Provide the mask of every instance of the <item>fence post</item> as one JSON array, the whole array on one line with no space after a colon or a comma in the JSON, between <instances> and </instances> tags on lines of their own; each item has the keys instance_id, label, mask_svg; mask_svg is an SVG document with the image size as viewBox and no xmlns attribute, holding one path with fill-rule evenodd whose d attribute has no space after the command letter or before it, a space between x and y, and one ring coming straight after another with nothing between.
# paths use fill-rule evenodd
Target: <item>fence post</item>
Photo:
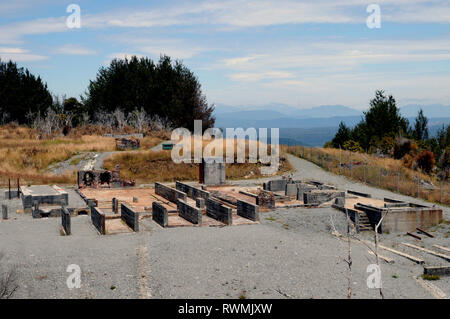
<instances>
[{"instance_id":1,"label":"fence post","mask_svg":"<svg viewBox=\"0 0 450 319\"><path fill-rule=\"evenodd\" d=\"M380 166L379 171L379 187L381 187L382 181L382 169Z\"/></svg>"},{"instance_id":2,"label":"fence post","mask_svg":"<svg viewBox=\"0 0 450 319\"><path fill-rule=\"evenodd\" d=\"M366 168L367 164L368 163L364 162L363 167L363 180L365 184L366 182Z\"/></svg>"},{"instance_id":3,"label":"fence post","mask_svg":"<svg viewBox=\"0 0 450 319\"><path fill-rule=\"evenodd\" d=\"M420 179L418 174L417 177L417 198L420 198Z\"/></svg>"}]
</instances>

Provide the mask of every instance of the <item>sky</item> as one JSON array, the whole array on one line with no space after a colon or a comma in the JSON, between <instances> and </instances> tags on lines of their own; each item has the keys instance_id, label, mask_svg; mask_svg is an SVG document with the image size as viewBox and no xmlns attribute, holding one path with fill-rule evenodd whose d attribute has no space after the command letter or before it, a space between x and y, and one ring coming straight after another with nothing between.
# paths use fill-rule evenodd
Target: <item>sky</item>
<instances>
[{"instance_id":1,"label":"sky","mask_svg":"<svg viewBox=\"0 0 450 319\"><path fill-rule=\"evenodd\" d=\"M411 104L450 104L450 0L444 0L341 0L294 1L290 0L159 1L147 0L114 1L98 0L93 1L19 0L12 1L0 0L0 60L11 59L35 74L40 75L54 94L78 97L85 93L90 80L94 79L100 67L108 65L112 59L135 55L158 60L161 53L180 60L197 75L209 103L243 106L283 103L300 108L340 104L359 109L366 109L376 89L383 89L394 96L400 105ZM378 5L380 22L379 28L367 23L378 12L366 9L372 4ZM80 7L80 28L72 28L76 11L67 9L72 3Z\"/></svg>"}]
</instances>

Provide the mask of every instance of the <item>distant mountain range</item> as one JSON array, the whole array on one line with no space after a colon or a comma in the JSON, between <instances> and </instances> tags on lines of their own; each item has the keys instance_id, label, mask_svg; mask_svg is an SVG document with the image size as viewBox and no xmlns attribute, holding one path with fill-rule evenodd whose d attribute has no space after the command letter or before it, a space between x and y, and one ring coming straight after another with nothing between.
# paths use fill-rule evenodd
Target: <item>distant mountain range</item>
<instances>
[{"instance_id":1,"label":"distant mountain range","mask_svg":"<svg viewBox=\"0 0 450 319\"><path fill-rule=\"evenodd\" d=\"M216 122L215 127L224 128L228 127L233 128L241 127L270 128L275 127L280 128L280 143L294 145L322 146L327 141L331 140L337 130L339 123L342 122L349 126L353 126L360 122L363 115L363 111L351 108L341 105L326 105L305 109L300 109L284 104L271 103L266 105L258 106L230 106L222 104L216 105L215 110ZM433 104L429 105L421 105L409 104L400 108L402 115L408 118L410 123L414 123L415 118L420 109L423 109L424 114L429 120L429 126L430 134L433 136L442 125L450 124L450 105Z\"/></svg>"}]
</instances>

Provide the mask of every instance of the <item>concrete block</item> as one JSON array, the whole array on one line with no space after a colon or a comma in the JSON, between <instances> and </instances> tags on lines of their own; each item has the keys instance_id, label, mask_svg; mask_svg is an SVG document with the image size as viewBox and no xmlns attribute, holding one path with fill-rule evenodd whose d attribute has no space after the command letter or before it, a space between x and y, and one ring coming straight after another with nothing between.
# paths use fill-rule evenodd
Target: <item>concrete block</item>
<instances>
[{"instance_id":1,"label":"concrete block","mask_svg":"<svg viewBox=\"0 0 450 319\"><path fill-rule=\"evenodd\" d=\"M226 167L224 159L220 157L211 157L203 159L203 166L204 185L218 185L226 183Z\"/></svg>"},{"instance_id":2,"label":"concrete block","mask_svg":"<svg viewBox=\"0 0 450 319\"><path fill-rule=\"evenodd\" d=\"M127 205L122 203L121 206L121 219L132 229L136 232L140 231L139 230L139 213L134 211L134 210Z\"/></svg>"},{"instance_id":3,"label":"concrete block","mask_svg":"<svg viewBox=\"0 0 450 319\"><path fill-rule=\"evenodd\" d=\"M267 187L269 191L285 191L287 180L283 179L278 179L280 180L272 180L268 182L268 187Z\"/></svg>"},{"instance_id":4,"label":"concrete block","mask_svg":"<svg viewBox=\"0 0 450 319\"><path fill-rule=\"evenodd\" d=\"M303 183L299 183L298 185L297 183L297 200L305 201L304 200L304 193L307 193L317 189L317 187L313 185Z\"/></svg>"},{"instance_id":5,"label":"concrete block","mask_svg":"<svg viewBox=\"0 0 450 319\"><path fill-rule=\"evenodd\" d=\"M7 205L3 204L2 205L2 218L3 220L7 220L8 218L8 209Z\"/></svg>"},{"instance_id":6,"label":"concrete block","mask_svg":"<svg viewBox=\"0 0 450 319\"><path fill-rule=\"evenodd\" d=\"M339 206L340 207L344 207L345 205L345 197L336 197L335 200L335 205Z\"/></svg>"},{"instance_id":7,"label":"concrete block","mask_svg":"<svg viewBox=\"0 0 450 319\"><path fill-rule=\"evenodd\" d=\"M231 208L226 206L219 202L210 198L206 202L206 215L219 221L227 225L232 225L232 210Z\"/></svg>"},{"instance_id":8,"label":"concrete block","mask_svg":"<svg viewBox=\"0 0 450 319\"><path fill-rule=\"evenodd\" d=\"M62 206L61 221L62 219L62 228L63 228L66 235L71 235L71 218L70 213L68 210L66 206Z\"/></svg>"},{"instance_id":9,"label":"concrete block","mask_svg":"<svg viewBox=\"0 0 450 319\"><path fill-rule=\"evenodd\" d=\"M240 216L244 217L253 221L259 221L259 211L258 206L244 201L238 200L237 203L237 214Z\"/></svg>"},{"instance_id":10,"label":"concrete block","mask_svg":"<svg viewBox=\"0 0 450 319\"><path fill-rule=\"evenodd\" d=\"M112 209L114 214L118 214L119 212L119 204L118 206L119 202L118 199L114 198L112 198Z\"/></svg>"},{"instance_id":11,"label":"concrete block","mask_svg":"<svg viewBox=\"0 0 450 319\"><path fill-rule=\"evenodd\" d=\"M297 196L297 184L293 183L288 183L287 185L286 183L285 194L287 196Z\"/></svg>"},{"instance_id":12,"label":"concrete block","mask_svg":"<svg viewBox=\"0 0 450 319\"><path fill-rule=\"evenodd\" d=\"M168 211L164 206L157 202L153 202L152 205L152 219L163 227L167 227L168 225Z\"/></svg>"},{"instance_id":13,"label":"concrete block","mask_svg":"<svg viewBox=\"0 0 450 319\"><path fill-rule=\"evenodd\" d=\"M178 200L177 204L177 208L180 216L194 224L200 225L201 227L202 221L202 210L196 207L194 207L190 205L186 202L182 200Z\"/></svg>"}]
</instances>

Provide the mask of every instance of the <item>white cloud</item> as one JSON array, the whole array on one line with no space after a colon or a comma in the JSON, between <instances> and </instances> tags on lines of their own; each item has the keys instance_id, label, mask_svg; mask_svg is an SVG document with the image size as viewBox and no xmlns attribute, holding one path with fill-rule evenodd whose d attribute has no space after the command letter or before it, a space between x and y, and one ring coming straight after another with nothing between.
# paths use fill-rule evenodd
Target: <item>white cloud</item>
<instances>
[{"instance_id":1,"label":"white cloud","mask_svg":"<svg viewBox=\"0 0 450 319\"><path fill-rule=\"evenodd\" d=\"M82 46L78 46L70 44L69 44L56 48L55 53L59 54L68 55L93 55L97 53L93 50L89 49Z\"/></svg>"},{"instance_id":2,"label":"white cloud","mask_svg":"<svg viewBox=\"0 0 450 319\"><path fill-rule=\"evenodd\" d=\"M35 61L44 60L48 58L49 57L35 54L28 53L30 52L21 48L13 47L0 47L0 59L4 61L12 60L18 62L24 62Z\"/></svg>"}]
</instances>

